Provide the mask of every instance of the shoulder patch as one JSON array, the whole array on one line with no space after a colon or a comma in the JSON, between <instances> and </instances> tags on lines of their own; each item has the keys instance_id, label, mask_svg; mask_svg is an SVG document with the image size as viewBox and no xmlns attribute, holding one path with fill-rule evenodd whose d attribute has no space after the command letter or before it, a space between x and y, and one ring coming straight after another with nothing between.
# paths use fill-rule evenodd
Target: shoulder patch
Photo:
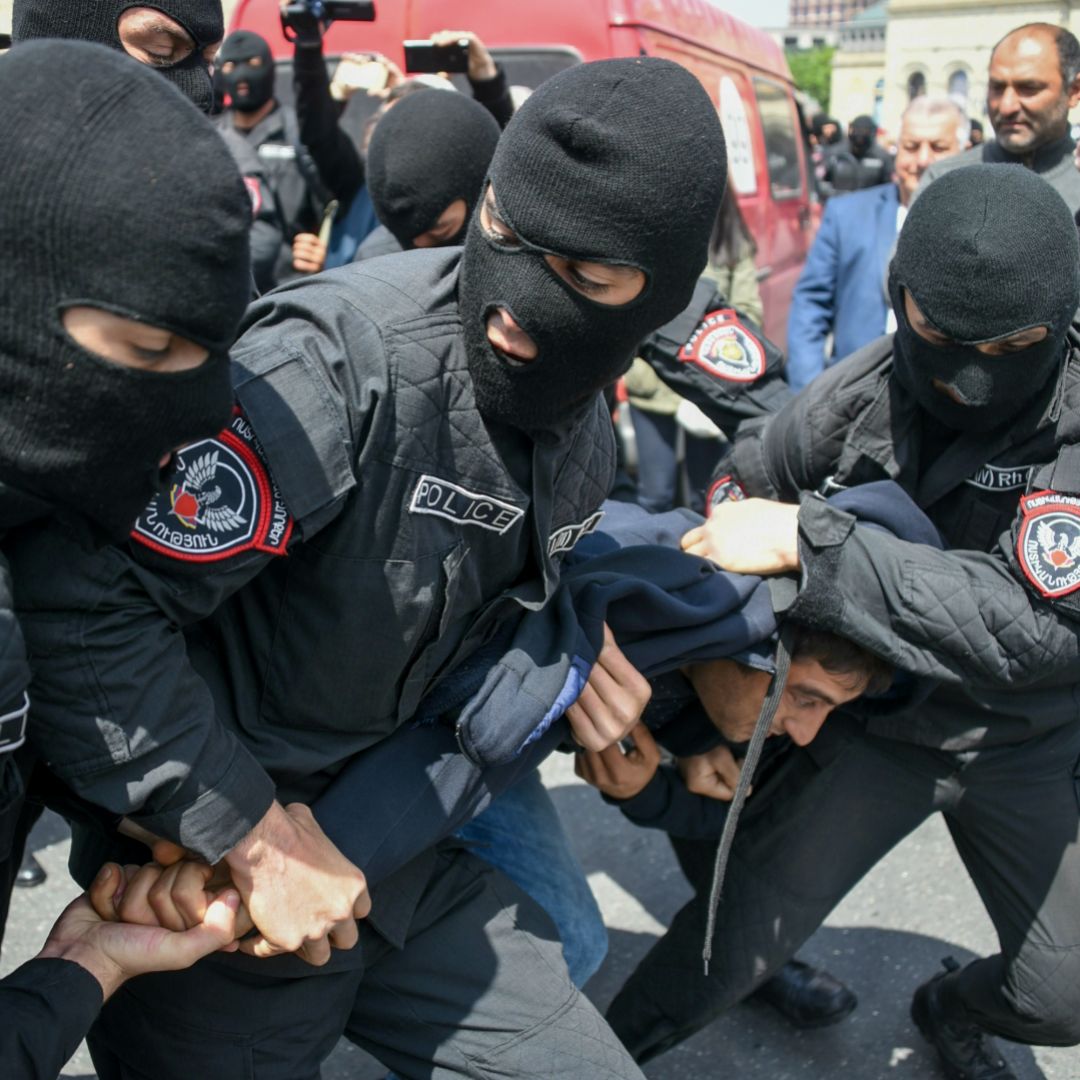
<instances>
[{"instance_id":1,"label":"shoulder patch","mask_svg":"<svg viewBox=\"0 0 1080 1080\"><path fill-rule=\"evenodd\" d=\"M742 485L728 473L716 479L706 493L705 504L706 517L710 514L714 508L722 503L730 501L743 501L748 497Z\"/></svg>"},{"instance_id":2,"label":"shoulder patch","mask_svg":"<svg viewBox=\"0 0 1080 1080\"><path fill-rule=\"evenodd\" d=\"M230 426L217 436L189 444L174 454L175 469L167 489L155 496L134 525L131 539L159 554L184 562L198 563L220 561L251 549L284 556L295 525L269 472L262 449L250 424L238 409Z\"/></svg>"},{"instance_id":3,"label":"shoulder patch","mask_svg":"<svg viewBox=\"0 0 1080 1080\"><path fill-rule=\"evenodd\" d=\"M729 381L740 383L753 382L765 372L766 357L764 348L756 336L747 329L733 309L719 309L706 315L678 353L679 361L694 363L711 375Z\"/></svg>"},{"instance_id":4,"label":"shoulder patch","mask_svg":"<svg viewBox=\"0 0 1080 1080\"><path fill-rule=\"evenodd\" d=\"M1018 531L1016 554L1022 572L1043 597L1054 600L1080 589L1080 499L1053 491L1040 491L1020 498L1020 507L1023 517Z\"/></svg>"}]
</instances>

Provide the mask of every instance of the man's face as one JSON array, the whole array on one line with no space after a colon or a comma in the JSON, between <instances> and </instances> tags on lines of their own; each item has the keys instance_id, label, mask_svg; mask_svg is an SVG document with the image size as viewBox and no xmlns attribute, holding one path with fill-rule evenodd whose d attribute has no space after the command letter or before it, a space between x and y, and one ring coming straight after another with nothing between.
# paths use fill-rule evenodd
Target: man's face
<instances>
[{"instance_id":1,"label":"man's face","mask_svg":"<svg viewBox=\"0 0 1080 1080\"><path fill-rule=\"evenodd\" d=\"M944 111L940 114L905 117L901 128L895 161L896 177L902 204L907 205L915 191L924 172L932 164L940 159L954 154L960 151L958 116L949 111Z\"/></svg>"},{"instance_id":2,"label":"man's face","mask_svg":"<svg viewBox=\"0 0 1080 1080\"><path fill-rule=\"evenodd\" d=\"M1043 31L1024 31L1003 40L991 57L988 79L987 110L998 141L1009 152L1019 155L1027 154L1062 137L1068 132L1068 110L1080 101L1080 79L1069 86L1063 85L1057 48L1053 38Z\"/></svg>"},{"instance_id":3,"label":"man's face","mask_svg":"<svg viewBox=\"0 0 1080 1080\"><path fill-rule=\"evenodd\" d=\"M768 736L788 735L796 745L805 746L812 741L833 709L859 697L867 687L866 679L858 676L837 674L827 671L815 659L794 658L791 663L787 684ZM686 669L686 674L711 721L728 741L737 743L750 740L771 679L768 673L748 668L732 660L723 659L696 664Z\"/></svg>"}]
</instances>

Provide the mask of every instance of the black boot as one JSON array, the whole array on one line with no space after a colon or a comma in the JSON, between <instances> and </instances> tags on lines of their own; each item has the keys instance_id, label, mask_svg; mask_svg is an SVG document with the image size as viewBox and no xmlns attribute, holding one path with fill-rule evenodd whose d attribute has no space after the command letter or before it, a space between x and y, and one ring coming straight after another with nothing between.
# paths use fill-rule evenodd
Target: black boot
<instances>
[{"instance_id":1,"label":"black boot","mask_svg":"<svg viewBox=\"0 0 1080 1080\"><path fill-rule=\"evenodd\" d=\"M793 1027L804 1029L824 1027L837 1023L853 1012L857 1005L857 997L850 989L826 971L814 968L798 960L789 961L751 995L755 1000L765 1002L782 1014Z\"/></svg>"},{"instance_id":2,"label":"black boot","mask_svg":"<svg viewBox=\"0 0 1080 1080\"><path fill-rule=\"evenodd\" d=\"M950 999L945 981L961 967L951 956L942 960L946 970L936 975L917 989L912 1000L911 1016L920 1033L938 1052L946 1075L952 1080L1016 1080L1015 1075L1001 1056L992 1038L965 1015L962 1005Z\"/></svg>"},{"instance_id":3,"label":"black boot","mask_svg":"<svg viewBox=\"0 0 1080 1080\"><path fill-rule=\"evenodd\" d=\"M46 872L36 859L33 853L27 850L16 876L15 883L17 887L26 888L35 887L45 882L47 876Z\"/></svg>"}]
</instances>

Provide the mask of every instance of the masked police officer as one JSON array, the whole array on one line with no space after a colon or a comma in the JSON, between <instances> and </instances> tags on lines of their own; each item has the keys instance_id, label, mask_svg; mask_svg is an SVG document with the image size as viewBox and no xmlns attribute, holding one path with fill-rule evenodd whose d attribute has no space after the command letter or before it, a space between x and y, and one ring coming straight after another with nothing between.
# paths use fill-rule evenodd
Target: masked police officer
<instances>
[{"instance_id":1,"label":"masked police officer","mask_svg":"<svg viewBox=\"0 0 1080 1080\"><path fill-rule=\"evenodd\" d=\"M248 201L235 168L209 123L157 76L106 49L80 42L25 43L0 61L0 136L6 160L0 179L0 484L0 539L5 547L27 523L60 518L90 545L124 537L162 477L162 463L178 445L216 431L231 407L227 352L248 296ZM29 965L3 984L3 1061L20 1076L55 1074L79 1040L116 978L76 914L53 934L48 955L74 962ZM12 610L13 579L0 553L0 928L6 915L11 881L30 824L41 808L23 803L33 764L34 710L21 632ZM169 966L153 940L142 943L144 968L131 961L127 972ZM180 140L190 153L177 156L171 140Z\"/></svg>"},{"instance_id":2,"label":"masked police officer","mask_svg":"<svg viewBox=\"0 0 1080 1080\"><path fill-rule=\"evenodd\" d=\"M954 962L914 993L912 1019L940 1054L947 1076L999 1080L1013 1076L988 1035L1034 1044L1070 1045L1080 1040L1080 918L1076 903L1080 882L1076 780L1080 763L1080 728L1076 721L1080 571L1080 355L1069 327L1080 289L1076 229L1061 197L1032 172L1003 165L977 165L945 173L915 203L901 232L889 282L899 329L838 364L772 419L747 423L733 446L730 475L754 500L719 504L704 531L685 542L730 569L766 572L801 568L801 584L790 613L853 639L904 669L942 682L929 701L896 722L836 720L802 764L802 779L740 830L717 923L713 975L703 979L695 942L650 953L612 1004L608 1018L641 1061L676 1043L742 996L815 929L849 888L900 839L936 810L942 812L999 935L1001 953L961 967ZM955 551L938 551L861 530L811 493L892 477L910 492ZM679 917L686 926L704 927L705 903L699 896Z\"/></svg>"},{"instance_id":3,"label":"masked police officer","mask_svg":"<svg viewBox=\"0 0 1080 1080\"><path fill-rule=\"evenodd\" d=\"M599 391L628 367L640 339L686 307L701 269L726 172L723 139L712 103L696 80L676 64L643 58L582 65L551 78L511 120L492 161L486 195L463 247L372 260L282 288L253 307L233 358L239 412L226 432L183 449L170 491L152 502L135 527L132 551L81 552L59 528L37 531L14 552L16 569L33 579L47 562L53 580L24 594L30 649L56 655L38 692L50 722L49 757L86 798L134 815L142 825L228 866L263 938L246 947L257 955L303 948L310 959L333 962L316 975L292 957L249 971L214 960L180 983L152 975L116 996L104 1013L91 1046L112 1074L313 1075L344 1028L402 1075L467 1073L478 1059L503 1076L639 1076L607 1027L570 985L550 926L522 893L464 851L443 846L427 851L376 889L372 919L360 925L364 880L285 798L313 798L344 762L409 720L426 692L515 612L542 604L557 586L561 554L594 525L614 467L613 434ZM612 644L571 719L586 746L610 742L635 719L647 691Z\"/></svg>"}]
</instances>

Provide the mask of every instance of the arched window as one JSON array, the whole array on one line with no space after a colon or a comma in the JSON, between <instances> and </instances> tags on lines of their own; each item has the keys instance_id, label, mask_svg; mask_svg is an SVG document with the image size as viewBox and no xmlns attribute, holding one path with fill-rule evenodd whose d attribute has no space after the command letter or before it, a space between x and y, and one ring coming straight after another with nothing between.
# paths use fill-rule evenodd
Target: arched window
<instances>
[{"instance_id":1,"label":"arched window","mask_svg":"<svg viewBox=\"0 0 1080 1080\"><path fill-rule=\"evenodd\" d=\"M925 74L919 71L915 71L909 77L907 82L908 96L910 101L917 97L925 95L927 91L926 78Z\"/></svg>"},{"instance_id":2,"label":"arched window","mask_svg":"<svg viewBox=\"0 0 1080 1080\"><path fill-rule=\"evenodd\" d=\"M968 106L968 94L969 80L967 72L958 69L950 75L948 82L948 95L966 114Z\"/></svg>"}]
</instances>

